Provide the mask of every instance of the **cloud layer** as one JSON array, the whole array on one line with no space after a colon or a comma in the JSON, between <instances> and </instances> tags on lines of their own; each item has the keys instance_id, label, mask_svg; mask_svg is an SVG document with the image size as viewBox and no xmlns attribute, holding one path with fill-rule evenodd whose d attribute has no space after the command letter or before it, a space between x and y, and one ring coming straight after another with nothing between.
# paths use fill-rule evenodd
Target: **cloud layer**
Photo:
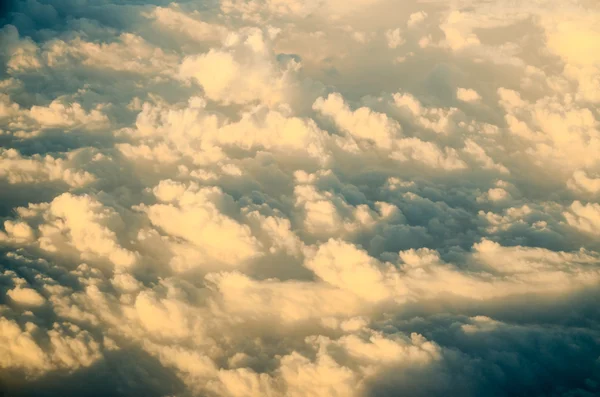
<instances>
[{"instance_id":1,"label":"cloud layer","mask_svg":"<svg viewBox=\"0 0 600 397\"><path fill-rule=\"evenodd\" d=\"M517 2L468 0L437 2L375 0L319 1L247 0L152 2L12 1L2 12L0 39L0 391L15 396L84 396L109 395L260 397L478 396L594 396L600 394L600 137L600 37L598 4L585 0Z\"/></svg>"}]
</instances>

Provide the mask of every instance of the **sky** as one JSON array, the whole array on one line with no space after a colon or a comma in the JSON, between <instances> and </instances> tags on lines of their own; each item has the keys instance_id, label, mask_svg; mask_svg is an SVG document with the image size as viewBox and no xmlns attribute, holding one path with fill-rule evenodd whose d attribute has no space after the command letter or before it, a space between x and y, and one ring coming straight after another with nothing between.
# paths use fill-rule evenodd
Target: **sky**
<instances>
[{"instance_id":1,"label":"sky","mask_svg":"<svg viewBox=\"0 0 600 397\"><path fill-rule=\"evenodd\" d=\"M0 20L0 395L12 396L289 397L505 396L584 397L600 396L600 4L595 0L284 0L29 0L3 2Z\"/></svg>"}]
</instances>

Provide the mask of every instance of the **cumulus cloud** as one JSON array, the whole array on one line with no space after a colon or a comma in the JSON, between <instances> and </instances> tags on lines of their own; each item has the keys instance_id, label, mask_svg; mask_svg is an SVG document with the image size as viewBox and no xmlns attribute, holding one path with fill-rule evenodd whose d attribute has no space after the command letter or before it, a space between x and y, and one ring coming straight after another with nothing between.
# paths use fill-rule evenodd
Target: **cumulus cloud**
<instances>
[{"instance_id":1,"label":"cumulus cloud","mask_svg":"<svg viewBox=\"0 0 600 397\"><path fill-rule=\"evenodd\" d=\"M568 211L564 213L567 223L572 226L583 231L596 234L600 232L600 206L596 203L590 203L584 204L576 200L570 207Z\"/></svg>"},{"instance_id":2,"label":"cumulus cloud","mask_svg":"<svg viewBox=\"0 0 600 397\"><path fill-rule=\"evenodd\" d=\"M409 18L407 23L408 27L414 27L420 24L427 18L428 14L424 11L419 11L410 14Z\"/></svg>"},{"instance_id":3,"label":"cumulus cloud","mask_svg":"<svg viewBox=\"0 0 600 397\"><path fill-rule=\"evenodd\" d=\"M168 7L155 7L149 12L143 15L155 23L159 29L166 31L173 34L180 34L200 43L207 42L217 42L222 39L228 34L228 30L224 27L220 25L207 22L202 20L202 15L196 11L187 13L174 3Z\"/></svg>"},{"instance_id":4,"label":"cumulus cloud","mask_svg":"<svg viewBox=\"0 0 600 397\"><path fill-rule=\"evenodd\" d=\"M586 0L518 2L470 0L439 2L376 0L224 0L213 2L12 1L0 18L0 395L48 395L344 397L395 396L592 396L600 394L600 318L596 307L600 293L600 150L598 5Z\"/></svg>"},{"instance_id":5,"label":"cumulus cloud","mask_svg":"<svg viewBox=\"0 0 600 397\"><path fill-rule=\"evenodd\" d=\"M28 306L39 306L43 304L45 300L38 292L32 289L28 288L18 288L18 287L8 291L6 294L9 297L18 304L22 304Z\"/></svg>"},{"instance_id":6,"label":"cumulus cloud","mask_svg":"<svg viewBox=\"0 0 600 397\"><path fill-rule=\"evenodd\" d=\"M463 88L458 88L456 93L457 97L460 101L467 102L476 102L480 100L481 98L480 96L475 90Z\"/></svg>"},{"instance_id":7,"label":"cumulus cloud","mask_svg":"<svg viewBox=\"0 0 600 397\"><path fill-rule=\"evenodd\" d=\"M259 243L252 235L248 226L240 224L223 213L219 208L225 206L227 199L219 188L200 188L195 184L186 187L169 180L162 181L152 190L159 203L138 208L146 213L151 224L174 239L163 239L172 252L171 264L178 270L184 270L191 267L221 263L226 266L241 266L249 259L260 254L261 249ZM154 230L149 230L139 237L144 239Z\"/></svg>"},{"instance_id":8,"label":"cumulus cloud","mask_svg":"<svg viewBox=\"0 0 600 397\"><path fill-rule=\"evenodd\" d=\"M258 29L250 29L229 34L224 40L224 45L222 49L211 49L208 53L185 58L181 64L179 72L180 78L191 79L201 85L206 95L209 99L227 104L231 103L244 104L258 101L267 104L276 104L285 101L288 87L293 84L293 74L298 65L293 59L285 65L281 65L277 60L272 52L268 36Z\"/></svg>"},{"instance_id":9,"label":"cumulus cloud","mask_svg":"<svg viewBox=\"0 0 600 397\"><path fill-rule=\"evenodd\" d=\"M354 137L364 140L368 140L373 142L378 146L384 148L389 148L393 139L401 133L401 128L398 122L389 118L386 114L375 112L366 107L361 107L355 110L351 109L340 94L334 93L325 98L321 97L317 99L313 105L313 109L332 119L338 128Z\"/></svg>"},{"instance_id":10,"label":"cumulus cloud","mask_svg":"<svg viewBox=\"0 0 600 397\"><path fill-rule=\"evenodd\" d=\"M583 191L591 193L596 193L600 192L600 178L590 177L584 170L578 170L573 173L571 179L567 182L570 189L576 190Z\"/></svg>"},{"instance_id":11,"label":"cumulus cloud","mask_svg":"<svg viewBox=\"0 0 600 397\"><path fill-rule=\"evenodd\" d=\"M386 33L386 37L387 43L390 48L396 48L404 44L405 40L402 38L400 29L398 28L393 30L388 30Z\"/></svg>"},{"instance_id":12,"label":"cumulus cloud","mask_svg":"<svg viewBox=\"0 0 600 397\"><path fill-rule=\"evenodd\" d=\"M37 183L45 181L62 181L73 187L82 186L95 180L93 175L86 171L70 168L69 164L75 156L76 152L68 153L66 161L60 158L55 158L50 155L40 156L38 153L30 157L24 157L16 149L1 149L0 154L2 161L0 164L0 177L7 180L10 184Z\"/></svg>"}]
</instances>

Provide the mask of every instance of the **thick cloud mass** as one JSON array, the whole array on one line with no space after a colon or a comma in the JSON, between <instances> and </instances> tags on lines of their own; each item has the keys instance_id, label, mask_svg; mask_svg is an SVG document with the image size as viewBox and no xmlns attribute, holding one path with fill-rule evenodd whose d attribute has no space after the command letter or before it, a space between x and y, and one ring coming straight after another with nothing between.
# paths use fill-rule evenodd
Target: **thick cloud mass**
<instances>
[{"instance_id":1,"label":"thick cloud mass","mask_svg":"<svg viewBox=\"0 0 600 397\"><path fill-rule=\"evenodd\" d=\"M0 40L0 394L9 396L352 397L399 396L478 396L588 397L600 395L600 7L592 0L445 0L230 0L134 1L26 0L2 5Z\"/></svg>"}]
</instances>

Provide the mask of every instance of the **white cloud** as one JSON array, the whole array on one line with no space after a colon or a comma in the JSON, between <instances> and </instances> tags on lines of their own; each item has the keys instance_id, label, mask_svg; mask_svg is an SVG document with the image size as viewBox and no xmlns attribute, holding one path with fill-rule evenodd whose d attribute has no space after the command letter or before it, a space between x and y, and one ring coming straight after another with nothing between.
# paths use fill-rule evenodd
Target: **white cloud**
<instances>
[{"instance_id":1,"label":"white cloud","mask_svg":"<svg viewBox=\"0 0 600 397\"><path fill-rule=\"evenodd\" d=\"M432 130L438 133L450 133L454 127L453 118L458 114L458 109L454 108L446 108L427 107L423 106L419 100L409 93L396 93L392 95L393 101L393 107L400 112L400 116L407 119L423 128Z\"/></svg>"},{"instance_id":2,"label":"white cloud","mask_svg":"<svg viewBox=\"0 0 600 397\"><path fill-rule=\"evenodd\" d=\"M390 296L391 292L385 284L385 269L380 269L377 263L363 251L359 251L353 246L341 241L329 240L328 242L320 246L314 257L309 260L306 264L320 279L343 290L349 291L367 301L374 302L384 300Z\"/></svg>"},{"instance_id":3,"label":"white cloud","mask_svg":"<svg viewBox=\"0 0 600 397\"><path fill-rule=\"evenodd\" d=\"M334 93L325 98L319 97L313 105L313 109L328 117L333 119L337 127L342 131L356 138L373 142L379 147L386 149L390 147L393 139L401 133L401 128L399 124L384 114L375 112L365 106L352 111L340 94Z\"/></svg>"},{"instance_id":4,"label":"white cloud","mask_svg":"<svg viewBox=\"0 0 600 397\"><path fill-rule=\"evenodd\" d=\"M590 203L584 204L578 201L573 202L568 211L563 213L566 219L568 224L576 228L588 233L596 234L600 233L600 205L596 203Z\"/></svg>"},{"instance_id":5,"label":"white cloud","mask_svg":"<svg viewBox=\"0 0 600 397\"><path fill-rule=\"evenodd\" d=\"M304 18L308 17L313 14L321 15L333 20L337 20L344 17L352 15L375 3L379 0L351 0L347 1L335 0L311 0L305 1L293 0L289 1L277 0L262 0L250 2L245 2L238 0L226 0L221 5L221 9L227 14L238 13L242 14L243 19L255 20L277 16L285 17L290 16ZM266 14L261 17L261 14Z\"/></svg>"},{"instance_id":6,"label":"white cloud","mask_svg":"<svg viewBox=\"0 0 600 397\"><path fill-rule=\"evenodd\" d=\"M6 234L0 234L0 237L10 238L19 243L30 242L34 239L34 233L32 228L25 222L21 222L8 220L4 222L4 227Z\"/></svg>"},{"instance_id":7,"label":"white cloud","mask_svg":"<svg viewBox=\"0 0 600 397\"><path fill-rule=\"evenodd\" d=\"M259 281L253 280L240 273L212 273L207 276L208 281L213 283L219 294L218 301L222 308L223 314L233 315L231 321L255 322L267 327L276 324L290 325L318 319L327 316L353 316L365 310L359 298L346 292L323 283L319 284L304 282L292 281L284 282L276 280Z\"/></svg>"},{"instance_id":8,"label":"white cloud","mask_svg":"<svg viewBox=\"0 0 600 397\"><path fill-rule=\"evenodd\" d=\"M545 29L548 50L562 58L565 63L563 72L567 78L576 81L578 85L577 96L583 100L597 103L600 99L596 88L600 77L600 63L599 52L600 30L594 20L593 12L589 14L583 10L570 10L566 12L557 9L562 14L558 22L555 14L551 14L543 18L541 22Z\"/></svg>"},{"instance_id":9,"label":"white cloud","mask_svg":"<svg viewBox=\"0 0 600 397\"><path fill-rule=\"evenodd\" d=\"M3 342L0 346L2 353L0 360L0 366L3 368L16 368L23 367L29 372L44 370L50 367L50 363L42 350L36 343L29 332L22 329L16 322L4 318L0 318L0 338ZM26 326L31 331L37 327L32 323L27 323Z\"/></svg>"},{"instance_id":10,"label":"white cloud","mask_svg":"<svg viewBox=\"0 0 600 397\"><path fill-rule=\"evenodd\" d=\"M31 205L27 208L20 208L20 213L26 218L41 217L43 220L36 229L37 239L33 239L34 233L26 220L14 222L6 221L4 225L7 233L18 241L34 244L45 251L59 255L63 255L74 249L82 260L93 260L99 258L105 258L118 267L127 267L135 264L136 258L134 253L120 246L116 233L112 228L123 228L122 221L119 216L114 210L104 207L99 201L88 195L77 196L70 193L64 193L50 202L37 205Z\"/></svg>"},{"instance_id":11,"label":"white cloud","mask_svg":"<svg viewBox=\"0 0 600 397\"><path fill-rule=\"evenodd\" d=\"M180 67L179 76L184 79L191 79L201 86L209 99L227 104L244 104L256 102L272 105L282 102L286 102L289 86L293 84L293 74L298 65L293 60L286 65L279 65L272 52L268 38L260 29L251 29L238 33L232 33L225 39L223 49L212 49L208 52L201 55L186 57Z\"/></svg>"},{"instance_id":12,"label":"white cloud","mask_svg":"<svg viewBox=\"0 0 600 397\"><path fill-rule=\"evenodd\" d=\"M113 43L99 43L90 42L78 37L68 41L59 40L50 41L44 49L43 56L47 65L52 68L69 67L74 64L80 64L87 68L153 75L174 76L178 58L175 54L164 52L161 48L155 47L140 36L130 33L123 33Z\"/></svg>"},{"instance_id":13,"label":"white cloud","mask_svg":"<svg viewBox=\"0 0 600 397\"><path fill-rule=\"evenodd\" d=\"M428 14L424 11L419 11L414 13L410 14L409 19L407 22L407 26L411 28L412 28L420 24L427 18Z\"/></svg>"},{"instance_id":14,"label":"white cloud","mask_svg":"<svg viewBox=\"0 0 600 397\"><path fill-rule=\"evenodd\" d=\"M301 211L305 232L321 238L350 235L374 228L379 223L384 222L389 218L393 216L397 209L395 206L386 203L376 202L376 212L365 204L351 205L341 196L327 190L320 190L317 185L321 182L340 183L331 170L324 170L314 174L308 174L302 171L295 172L294 176L297 183L294 189L295 206Z\"/></svg>"},{"instance_id":15,"label":"white cloud","mask_svg":"<svg viewBox=\"0 0 600 397\"><path fill-rule=\"evenodd\" d=\"M40 331L38 326L30 322L26 323L24 328L20 327L16 322L0 317L0 338L3 342L1 349L3 353L0 362L0 366L6 369L23 368L31 375L53 369L65 369L72 370L82 367L88 367L101 358L100 345L93 339L89 333L72 324L55 324L51 330L47 331L48 342L44 350L34 338L33 334Z\"/></svg>"},{"instance_id":16,"label":"white cloud","mask_svg":"<svg viewBox=\"0 0 600 397\"><path fill-rule=\"evenodd\" d=\"M68 130L83 129L91 131L96 131L110 126L110 121L104 111L106 104L100 103L88 111L79 103L64 97L56 98L46 106L34 105L29 109L24 109L7 95L1 95L0 100L0 119L4 119L4 127L17 138L33 138L45 130L62 128ZM12 151L4 151L3 154L12 153Z\"/></svg>"},{"instance_id":17,"label":"white cloud","mask_svg":"<svg viewBox=\"0 0 600 397\"><path fill-rule=\"evenodd\" d=\"M44 304L45 300L38 292L33 289L29 288L24 288L18 287L8 291L7 296L17 303L22 304L26 306L40 306Z\"/></svg>"},{"instance_id":18,"label":"white cloud","mask_svg":"<svg viewBox=\"0 0 600 397\"><path fill-rule=\"evenodd\" d=\"M261 248L259 243L252 235L248 226L240 224L233 219L222 213L219 207L224 205L227 198L219 188L201 188L195 184L185 186L169 180L164 180L152 190L159 203L147 206L141 206L140 210L145 212L153 225L166 235L164 241L172 253L171 266L178 271L183 271L191 268L205 266L213 267L220 265L231 267L243 266L246 261L261 254Z\"/></svg>"},{"instance_id":19,"label":"white cloud","mask_svg":"<svg viewBox=\"0 0 600 397\"><path fill-rule=\"evenodd\" d=\"M600 178L590 177L585 171L581 170L576 170L573 174L571 178L567 182L569 188L575 190L579 190L587 192L594 194L600 192Z\"/></svg>"},{"instance_id":20,"label":"white cloud","mask_svg":"<svg viewBox=\"0 0 600 397\"><path fill-rule=\"evenodd\" d=\"M468 166L460 158L456 150L452 148L446 148L442 150L432 143L422 141L416 138L406 138L396 142L397 149L389 156L392 158L404 162L412 160L423 164L429 167L447 170L457 170L466 168Z\"/></svg>"},{"instance_id":21,"label":"white cloud","mask_svg":"<svg viewBox=\"0 0 600 397\"><path fill-rule=\"evenodd\" d=\"M471 139L467 139L465 142L464 152L470 155L480 164L487 169L496 170L502 173L508 174L509 170L504 166L495 162L487 153L483 148Z\"/></svg>"},{"instance_id":22,"label":"white cloud","mask_svg":"<svg viewBox=\"0 0 600 397\"><path fill-rule=\"evenodd\" d=\"M456 93L457 97L460 101L467 102L478 102L481 98L481 97L475 90L471 89L462 88L458 88Z\"/></svg>"},{"instance_id":23,"label":"white cloud","mask_svg":"<svg viewBox=\"0 0 600 397\"><path fill-rule=\"evenodd\" d=\"M39 57L39 50L34 41L29 38L25 38L21 39L18 31L15 26L8 24L1 29L0 36L4 44L3 53L9 58L5 65L9 71L20 72L37 69L41 67L41 61Z\"/></svg>"},{"instance_id":24,"label":"white cloud","mask_svg":"<svg viewBox=\"0 0 600 397\"><path fill-rule=\"evenodd\" d=\"M526 142L524 151L536 166L552 167L558 173L562 174L565 179L571 176L570 174L583 167L594 167L597 161L593 154L600 148L600 136L598 130L598 122L589 108L577 104L567 97L562 101L556 97L544 97L533 103L523 100L520 94L516 91L499 88L498 92L501 106L506 110L505 118L509 131Z\"/></svg>"},{"instance_id":25,"label":"white cloud","mask_svg":"<svg viewBox=\"0 0 600 397\"><path fill-rule=\"evenodd\" d=\"M68 185L74 187L82 186L94 181L95 177L88 172L71 168L69 163L73 163L72 159L76 153L72 152L66 160L59 158L55 158L49 155L43 157L39 155L35 155L31 157L23 157L19 152L14 149L0 149L0 178L6 178L10 184L37 183L47 181L63 181Z\"/></svg>"},{"instance_id":26,"label":"white cloud","mask_svg":"<svg viewBox=\"0 0 600 397\"><path fill-rule=\"evenodd\" d=\"M405 43L405 41L402 37L400 28L396 28L396 29L386 31L385 35L387 41L388 47L394 49L400 46Z\"/></svg>"},{"instance_id":27,"label":"white cloud","mask_svg":"<svg viewBox=\"0 0 600 397\"><path fill-rule=\"evenodd\" d=\"M101 113L101 106L97 109L95 109L88 113L83 110L80 104L76 103L69 105L63 104L57 101L53 101L48 107L34 106L30 109L30 117L44 127L68 127L80 124L87 125L95 125L102 126L108 122L107 117Z\"/></svg>"},{"instance_id":28,"label":"white cloud","mask_svg":"<svg viewBox=\"0 0 600 397\"><path fill-rule=\"evenodd\" d=\"M202 20L198 12L189 15L179 8L175 3L168 7L156 7L150 12L144 15L153 21L160 29L181 34L199 42L214 41L220 41L229 33L224 27L206 22Z\"/></svg>"}]
</instances>

